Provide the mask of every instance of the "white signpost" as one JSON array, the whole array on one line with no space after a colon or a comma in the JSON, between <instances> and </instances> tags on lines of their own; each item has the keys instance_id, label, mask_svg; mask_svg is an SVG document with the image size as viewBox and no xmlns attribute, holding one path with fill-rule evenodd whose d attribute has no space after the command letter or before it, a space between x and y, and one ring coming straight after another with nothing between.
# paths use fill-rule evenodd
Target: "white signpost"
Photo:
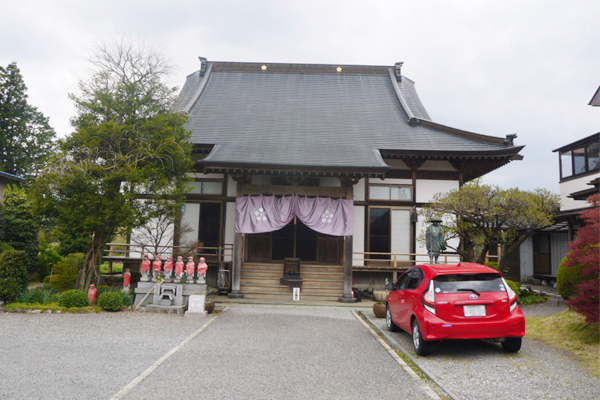
<instances>
[{"instance_id":1,"label":"white signpost","mask_svg":"<svg viewBox=\"0 0 600 400\"><path fill-rule=\"evenodd\" d=\"M298 287L294 287L293 290L293 301L299 301L300 299L300 288Z\"/></svg>"},{"instance_id":2,"label":"white signpost","mask_svg":"<svg viewBox=\"0 0 600 400\"><path fill-rule=\"evenodd\" d=\"M197 316L205 318L207 313L205 310L205 295L190 295L188 302L188 310L186 311L185 316Z\"/></svg>"}]
</instances>

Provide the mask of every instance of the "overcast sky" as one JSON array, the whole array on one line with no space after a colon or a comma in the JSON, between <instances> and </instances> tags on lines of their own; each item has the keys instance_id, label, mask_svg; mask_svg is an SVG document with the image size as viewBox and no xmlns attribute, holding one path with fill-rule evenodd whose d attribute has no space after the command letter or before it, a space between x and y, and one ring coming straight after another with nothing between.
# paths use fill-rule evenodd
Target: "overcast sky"
<instances>
[{"instance_id":1,"label":"overcast sky","mask_svg":"<svg viewBox=\"0 0 600 400\"><path fill-rule=\"evenodd\" d=\"M169 83L181 87L186 76L199 68L198 55L216 61L389 65L404 60L403 74L414 81L421 99L434 121L464 130L495 136L518 133L515 144L528 146L520 153L526 157L485 176L483 182L530 190L541 186L558 193L558 156L551 150L600 131L600 108L587 105L600 83L600 1L596 0L502 0L369 1L285 0L276 1L108 0L95 1L5 0L0 3L0 65L17 62L28 88L29 101L48 117L60 137L72 131L68 120L75 111L66 94L77 91L77 81L86 75L86 59L98 38L108 38L120 35L141 38L171 59L177 67Z\"/></svg>"}]
</instances>

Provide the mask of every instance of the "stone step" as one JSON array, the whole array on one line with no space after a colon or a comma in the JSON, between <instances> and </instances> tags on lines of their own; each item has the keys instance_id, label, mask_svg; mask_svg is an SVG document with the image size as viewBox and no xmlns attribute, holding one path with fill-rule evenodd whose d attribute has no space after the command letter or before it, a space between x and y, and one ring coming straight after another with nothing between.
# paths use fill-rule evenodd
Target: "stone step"
<instances>
[{"instance_id":1,"label":"stone step","mask_svg":"<svg viewBox=\"0 0 600 400\"><path fill-rule=\"evenodd\" d=\"M291 292L284 295L265 293L244 293L244 299L262 299L272 301L278 300L283 301L291 301L293 296ZM332 296L312 295L301 292L300 298L301 300L314 301L338 302L339 298L343 296L341 293L336 296Z\"/></svg>"},{"instance_id":2,"label":"stone step","mask_svg":"<svg viewBox=\"0 0 600 400\"><path fill-rule=\"evenodd\" d=\"M311 287L326 288L330 287L335 288L344 288L344 280L330 280L318 279L302 278L303 287ZM271 278L267 277L263 278L259 277L241 277L240 281L242 285L281 285L280 278Z\"/></svg>"},{"instance_id":3,"label":"stone step","mask_svg":"<svg viewBox=\"0 0 600 400\"><path fill-rule=\"evenodd\" d=\"M241 291L244 295L248 293L264 293L281 294L292 293L288 286L278 285L263 285L259 286L247 285L241 285L240 288ZM343 295L343 288L339 289L334 289L332 288L328 289L309 287L302 286L301 293L306 294L317 295L330 296Z\"/></svg>"},{"instance_id":4,"label":"stone step","mask_svg":"<svg viewBox=\"0 0 600 400\"><path fill-rule=\"evenodd\" d=\"M344 266L338 265L309 264L302 264L300 269L301 273L308 272L335 272L344 273ZM243 263L242 267L242 271L276 271L282 273L283 271L283 264L271 264L267 263L263 264L255 263Z\"/></svg>"}]
</instances>

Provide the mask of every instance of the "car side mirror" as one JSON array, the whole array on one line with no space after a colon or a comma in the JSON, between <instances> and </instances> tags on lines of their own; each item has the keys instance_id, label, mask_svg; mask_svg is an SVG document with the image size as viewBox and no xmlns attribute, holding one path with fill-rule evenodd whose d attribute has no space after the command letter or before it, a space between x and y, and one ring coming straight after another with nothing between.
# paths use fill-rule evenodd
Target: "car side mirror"
<instances>
[{"instance_id":1,"label":"car side mirror","mask_svg":"<svg viewBox=\"0 0 600 400\"><path fill-rule=\"evenodd\" d=\"M389 284L385 285L385 290L395 290L394 285L393 283L387 283Z\"/></svg>"}]
</instances>

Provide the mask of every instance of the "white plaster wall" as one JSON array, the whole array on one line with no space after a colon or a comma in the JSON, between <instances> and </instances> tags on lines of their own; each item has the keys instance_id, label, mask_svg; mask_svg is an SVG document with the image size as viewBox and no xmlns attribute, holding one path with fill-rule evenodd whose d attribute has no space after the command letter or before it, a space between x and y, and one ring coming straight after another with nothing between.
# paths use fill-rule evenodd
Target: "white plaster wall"
<instances>
[{"instance_id":1,"label":"white plaster wall","mask_svg":"<svg viewBox=\"0 0 600 400\"><path fill-rule=\"evenodd\" d=\"M186 225L190 227L191 231L182 235L181 240L182 243L198 241L198 234L200 211L200 203L186 203L185 210L182 215L182 225Z\"/></svg>"},{"instance_id":2,"label":"white plaster wall","mask_svg":"<svg viewBox=\"0 0 600 400\"><path fill-rule=\"evenodd\" d=\"M416 185L417 186L416 193L416 202L425 203L429 202L432 198L435 193L442 192L447 192L459 188L459 182L451 180L422 180L418 179Z\"/></svg>"},{"instance_id":3,"label":"white plaster wall","mask_svg":"<svg viewBox=\"0 0 600 400\"><path fill-rule=\"evenodd\" d=\"M357 201L364 201L365 199L365 185L366 179L362 178L353 188L353 192L354 200Z\"/></svg>"},{"instance_id":4,"label":"white plaster wall","mask_svg":"<svg viewBox=\"0 0 600 400\"><path fill-rule=\"evenodd\" d=\"M420 235L424 234L428 225L425 218L419 214L418 220L415 226L416 248L415 247L416 254L419 254L419 256L416 256L416 263L428 263L429 259L427 255L427 251L426 246L424 241L419 240ZM416 209L420 211L420 208Z\"/></svg>"},{"instance_id":5,"label":"white plaster wall","mask_svg":"<svg viewBox=\"0 0 600 400\"><path fill-rule=\"evenodd\" d=\"M237 193L237 182L230 176L229 175L227 182L227 190L226 195L230 197L235 197Z\"/></svg>"},{"instance_id":6,"label":"white plaster wall","mask_svg":"<svg viewBox=\"0 0 600 400\"><path fill-rule=\"evenodd\" d=\"M600 177L600 173L589 175L560 183L559 188L560 195L561 201L561 211L565 211L570 210L584 208L588 207L588 203L584 201L580 201L567 197L571 193L591 188L587 183L599 177Z\"/></svg>"},{"instance_id":7,"label":"white plaster wall","mask_svg":"<svg viewBox=\"0 0 600 400\"><path fill-rule=\"evenodd\" d=\"M364 252L365 234L365 206L354 206L354 223L353 246L353 252ZM365 261L353 261L353 265L358 266L363 266ZM364 258L364 256L357 255L356 258Z\"/></svg>"}]
</instances>

